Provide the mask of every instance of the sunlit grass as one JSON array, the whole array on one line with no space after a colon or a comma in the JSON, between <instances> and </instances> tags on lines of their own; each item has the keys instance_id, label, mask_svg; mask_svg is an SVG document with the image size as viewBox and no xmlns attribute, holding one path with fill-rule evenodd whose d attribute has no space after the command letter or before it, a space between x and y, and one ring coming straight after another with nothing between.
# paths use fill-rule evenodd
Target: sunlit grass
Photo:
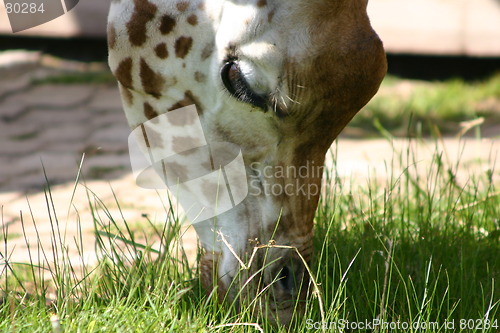
<instances>
[{"instance_id":1,"label":"sunlit grass","mask_svg":"<svg viewBox=\"0 0 500 333\"><path fill-rule=\"evenodd\" d=\"M373 125L373 120L378 119L387 128L400 135L406 135L408 121L413 118L413 124L421 129L425 133L431 133L436 124L442 132L455 135L459 132L461 122L473 120L482 117L486 123L493 123L500 124L500 72L486 79L475 81L466 81L458 78L445 81L437 81L433 82L401 79L393 76L386 77L379 93L373 99L351 122L350 126L362 128L366 131L371 128L374 134L377 130ZM411 131L415 136L417 128L412 128Z\"/></svg>"},{"instance_id":2,"label":"sunlit grass","mask_svg":"<svg viewBox=\"0 0 500 333\"><path fill-rule=\"evenodd\" d=\"M387 162L388 169L402 169L400 173L393 172L387 179L371 179L360 181L338 177L335 165L326 174L327 187L321 199L315 219L315 260L311 271L318 284L321 298L311 297L304 315L294 318L290 332L311 332L340 325L378 322L408 324L410 329L373 328L378 332L421 332L413 327L427 327L426 332L446 332L444 324L454 323L456 332L497 332L500 301L500 190L493 180L494 170L476 174L465 184L457 182L457 174L463 167L460 162L449 166L438 150L429 166L416 162L414 152L409 150L395 153L393 159ZM4 331L92 331L189 332L287 332L286 328L277 328L266 320L252 317L252 304L243 304L239 312L229 304L219 304L216 294L207 295L200 285L198 268L190 266L182 248L179 219L167 198L163 198L167 217L164 221L146 220L141 231L136 221L127 221L120 213L113 215L95 192L87 191L93 221L74 221L94 224L98 262L97 266L79 265L69 259L60 237L59 222L53 208L50 187L46 188L46 196L52 222L53 234L50 243L38 244L58 254L53 258L43 258L41 266L35 264L39 258L32 258L32 263L23 264L11 262L6 227L2 231L3 244L0 248L0 329ZM30 212L24 212L23 223L37 223ZM115 196L115 204L120 209L120 198ZM75 243L84 243L76 237ZM86 249L79 248L82 256ZM55 259L57 264L48 264Z\"/></svg>"}]
</instances>

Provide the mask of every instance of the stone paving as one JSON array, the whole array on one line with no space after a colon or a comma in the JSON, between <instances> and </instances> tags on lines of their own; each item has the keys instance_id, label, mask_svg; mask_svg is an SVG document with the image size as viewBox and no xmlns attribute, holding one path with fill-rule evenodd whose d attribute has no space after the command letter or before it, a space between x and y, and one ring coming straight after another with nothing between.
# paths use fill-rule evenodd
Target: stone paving
<instances>
[{"instance_id":1,"label":"stone paving","mask_svg":"<svg viewBox=\"0 0 500 333\"><path fill-rule=\"evenodd\" d=\"M93 193L109 208L109 213L119 220L125 218L129 223L146 225L146 216L159 223L165 221L167 213L164 208L167 193L141 189L136 186L130 171L127 142L129 131L115 84L71 84L33 83L34 79L40 80L77 71L103 70L97 65L59 61L38 53L15 53L0 53L0 254L13 262L29 262L28 243L31 248L33 258L37 258L38 244L42 244L49 258L52 228L51 221L56 221L51 207L47 208L45 171L51 185L52 202L72 260L79 264L80 258L74 239L81 227L86 262L95 263L93 223L89 202L96 202ZM345 179L355 179L363 184L367 177L384 177L393 156L393 147L386 140L352 140L340 138L338 148L338 173ZM460 156L463 163L476 173L483 173L500 161L500 141L497 134L496 139L466 140L461 143L453 139L444 139L439 149L443 151L451 164ZM417 152L418 162L429 163L435 146L425 142L421 144L412 143L412 149ZM184 246L190 259L194 262L197 246L194 232L189 228L185 233ZM393 143L396 150L405 151L408 143L404 139ZM83 153L82 179L75 188L75 181ZM461 181L466 181L470 170L463 170ZM495 170L494 180L500 182L500 172ZM4 235L8 230L7 247L4 247ZM0 256L0 273L4 271L1 264L4 259ZM98 213L106 221L106 216L102 210ZM121 205L119 210L115 200L115 195Z\"/></svg>"},{"instance_id":2,"label":"stone paving","mask_svg":"<svg viewBox=\"0 0 500 333\"><path fill-rule=\"evenodd\" d=\"M107 173L122 174L128 158L126 143L128 131L121 109L120 99L115 85L57 84L33 84L33 78L41 79L57 75L64 75L64 70L42 66L33 70L31 65L38 60L27 57L28 63L18 64L14 75L6 73L0 77L0 101L1 105L0 122L0 166L0 185L2 192L19 190L40 189L45 183L41 173L42 162L52 183L63 183L75 178L75 169L81 159L82 153L86 153L84 168L85 173L98 172L98 168L106 168ZM38 63L44 58L39 54ZM102 160L102 156L106 156L106 164Z\"/></svg>"},{"instance_id":3,"label":"stone paving","mask_svg":"<svg viewBox=\"0 0 500 333\"><path fill-rule=\"evenodd\" d=\"M51 194L61 229L65 235L70 255L79 263L78 252L73 239L82 227L86 256L91 263L95 260L92 218L85 185L104 203L116 220L124 218L130 223L146 221L143 214L158 222L165 221L167 215L161 199L165 200L166 193L162 199L155 191L143 190L137 187L130 173L127 139L130 132L123 113L118 90L114 82L102 84L63 84L43 83L51 78L85 71L104 70L97 65L93 70L91 65L60 61L38 53L8 52L0 55L0 180L1 234L8 229L9 233L7 255L3 248L0 252L3 256L9 256L12 262L27 262L29 257L23 234L21 215L25 225L25 231L31 247L32 255L37 258L37 240L39 236L50 256L50 243L52 232L51 220L55 220L47 207L46 192L47 178L51 186ZM197 247L194 233L188 231L189 242L185 247L191 258L195 257ZM75 191L75 182L83 155L82 178ZM120 198L120 211L114 199L115 195ZM4 236L0 236L2 245Z\"/></svg>"}]
</instances>

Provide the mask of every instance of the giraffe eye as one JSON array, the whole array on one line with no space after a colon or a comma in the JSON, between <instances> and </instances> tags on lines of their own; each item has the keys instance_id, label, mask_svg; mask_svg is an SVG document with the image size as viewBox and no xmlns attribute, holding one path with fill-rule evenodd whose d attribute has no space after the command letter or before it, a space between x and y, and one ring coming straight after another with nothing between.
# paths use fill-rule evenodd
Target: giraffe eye
<instances>
[{"instance_id":1,"label":"giraffe eye","mask_svg":"<svg viewBox=\"0 0 500 333\"><path fill-rule=\"evenodd\" d=\"M237 61L228 61L223 65L220 73L223 84L229 93L234 97L240 101L252 105L265 111L267 111L267 96L258 94L251 89L244 76Z\"/></svg>"}]
</instances>

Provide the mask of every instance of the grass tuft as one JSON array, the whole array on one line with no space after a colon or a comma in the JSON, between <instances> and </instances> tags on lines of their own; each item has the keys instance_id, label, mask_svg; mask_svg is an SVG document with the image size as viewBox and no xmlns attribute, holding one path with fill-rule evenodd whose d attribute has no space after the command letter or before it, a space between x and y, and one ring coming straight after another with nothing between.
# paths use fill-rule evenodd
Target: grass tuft
<instances>
[{"instance_id":1,"label":"grass tuft","mask_svg":"<svg viewBox=\"0 0 500 333\"><path fill-rule=\"evenodd\" d=\"M379 92L367 106L355 116L349 127L362 128L364 133L375 135L380 132L373 120L375 119L398 136L406 136L417 137L422 134L427 135L433 134L436 127L446 134L458 134L466 122L483 119L483 123L490 125L500 125L500 73L497 73L486 79L477 81L468 81L458 78L445 81L435 81L435 82L400 79L390 75L386 77ZM412 124L411 128L407 128L408 123Z\"/></svg>"}]
</instances>

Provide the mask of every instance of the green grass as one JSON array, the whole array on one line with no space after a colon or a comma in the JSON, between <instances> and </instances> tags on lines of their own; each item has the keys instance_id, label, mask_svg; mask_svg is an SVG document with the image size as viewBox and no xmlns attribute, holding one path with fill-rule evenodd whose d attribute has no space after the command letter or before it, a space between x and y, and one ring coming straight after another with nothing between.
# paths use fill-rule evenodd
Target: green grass
<instances>
[{"instance_id":1,"label":"green grass","mask_svg":"<svg viewBox=\"0 0 500 333\"><path fill-rule=\"evenodd\" d=\"M32 139L36 138L39 134L39 132L37 131L34 131L30 132L18 135L12 136L10 138L15 141L23 141Z\"/></svg>"},{"instance_id":2,"label":"green grass","mask_svg":"<svg viewBox=\"0 0 500 333\"><path fill-rule=\"evenodd\" d=\"M374 118L383 123L386 128L399 135L407 135L407 126L411 118L415 127L410 129L410 135L418 134L417 126L423 134L430 134L437 125L443 133L452 134L457 134L461 128L460 122L474 120L478 118L484 118L485 123L493 123L500 124L500 72L486 79L475 81L465 81L459 78L445 81L438 81L434 82L405 80L392 76L387 76L382 84L380 92L373 99L353 120L350 124L351 127L362 128L372 133L378 133L377 128L373 125Z\"/></svg>"},{"instance_id":3,"label":"green grass","mask_svg":"<svg viewBox=\"0 0 500 333\"><path fill-rule=\"evenodd\" d=\"M396 152L387 166L402 166L403 171L384 180L360 182L338 178L333 167L327 174L328 191L322 196L315 220L315 260L312 270L321 291L320 298L311 297L307 305L306 313L293 321L290 332L320 332L322 317L326 326L377 320L401 327L394 329L378 327L377 332L497 332L500 328L479 329L478 320L487 320L499 326L500 277L500 192L492 177L493 170L477 174L464 185L459 184L456 176L463 166L459 163L449 166L437 152L430 167L416 162L413 151ZM190 267L179 240L179 221L170 204L164 204L168 217L166 221L148 221L144 225L145 233L137 227L137 221L127 221L121 216L113 216L97 195L88 190L88 201L92 211L94 224L99 262L96 268L71 264L66 251L61 245L57 212L53 212L51 194L48 187L46 195L54 232L51 244L42 244L59 254L58 265L49 265L50 258L46 258L43 267L10 262L7 236L0 252L0 330L8 332L57 332L61 329L65 332L259 332L286 332L286 328L276 328L264 319L257 320L250 315L250 307L244 305L240 313L228 304L218 304L216 294L207 296L199 284L197 267ZM427 330L403 329L405 325L427 325ZM50 273L50 280L41 278L44 271ZM446 330L445 323L454 325L455 330ZM115 198L116 204L120 208L120 198ZM153 241L160 245L152 248ZM22 223L29 223L25 216Z\"/></svg>"},{"instance_id":4,"label":"green grass","mask_svg":"<svg viewBox=\"0 0 500 333\"><path fill-rule=\"evenodd\" d=\"M42 78L43 79L36 79L31 82L35 85L54 84L116 84L116 80L112 74L109 70L97 70L99 71L78 72L68 71L67 73L63 73Z\"/></svg>"}]
</instances>

